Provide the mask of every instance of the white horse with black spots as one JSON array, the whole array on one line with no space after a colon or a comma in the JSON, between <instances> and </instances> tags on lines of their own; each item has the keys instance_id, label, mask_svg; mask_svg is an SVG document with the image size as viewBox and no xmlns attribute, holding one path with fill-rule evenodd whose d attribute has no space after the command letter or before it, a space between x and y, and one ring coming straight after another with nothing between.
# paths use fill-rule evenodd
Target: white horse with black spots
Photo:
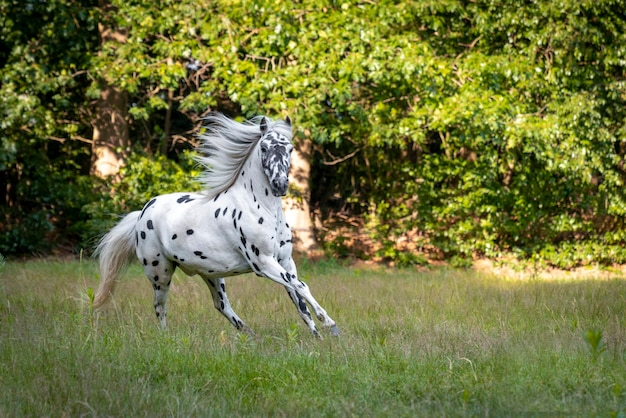
<instances>
[{"instance_id":1,"label":"white horse with black spots","mask_svg":"<svg viewBox=\"0 0 626 418\"><path fill-rule=\"evenodd\" d=\"M208 132L200 138L202 156L197 159L207 168L202 180L207 189L199 193L175 193L158 196L149 201L141 210L128 214L102 238L96 249L99 262L101 279L94 300L94 307L99 309L108 301L120 276L136 255L154 289L154 308L161 326L166 327L166 302L174 270L179 267L188 275L198 274L208 285L216 308L240 331L253 332L234 311L227 298L224 277L250 272L270 279L284 286L302 318L314 335L320 335L306 303L332 335L339 335L339 330L335 322L313 297L307 285L299 279L292 255L292 235L283 213L281 201L288 188L292 133L290 119L275 122L265 117L259 117L241 124L217 113L208 116Z\"/></svg>"}]
</instances>

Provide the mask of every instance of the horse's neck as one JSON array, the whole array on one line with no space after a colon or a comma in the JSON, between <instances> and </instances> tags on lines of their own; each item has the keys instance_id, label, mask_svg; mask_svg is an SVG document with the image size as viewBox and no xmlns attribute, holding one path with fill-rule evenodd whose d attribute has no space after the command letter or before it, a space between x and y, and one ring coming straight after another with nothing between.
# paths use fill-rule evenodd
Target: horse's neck
<instances>
[{"instance_id":1,"label":"horse's neck","mask_svg":"<svg viewBox=\"0 0 626 418\"><path fill-rule=\"evenodd\" d=\"M272 195L269 183L259 161L255 161L253 157L245 163L237 181L236 180L235 186L243 191L252 201L255 206L261 206L272 212L281 211L281 198Z\"/></svg>"}]
</instances>

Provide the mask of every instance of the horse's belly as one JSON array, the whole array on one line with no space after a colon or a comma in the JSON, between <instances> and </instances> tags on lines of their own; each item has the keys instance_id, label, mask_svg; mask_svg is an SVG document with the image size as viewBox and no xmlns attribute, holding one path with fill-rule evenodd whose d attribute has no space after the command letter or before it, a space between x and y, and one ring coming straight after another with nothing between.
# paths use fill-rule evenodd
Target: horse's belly
<instances>
[{"instance_id":1,"label":"horse's belly","mask_svg":"<svg viewBox=\"0 0 626 418\"><path fill-rule=\"evenodd\" d=\"M166 249L166 256L177 264L179 268L189 275L193 275L197 274L207 277L222 277L244 273L250 271L250 266L242 255L236 250L225 251L222 249L217 249L206 246L207 247L176 248Z\"/></svg>"},{"instance_id":2,"label":"horse's belly","mask_svg":"<svg viewBox=\"0 0 626 418\"><path fill-rule=\"evenodd\" d=\"M196 261L187 262L186 260L183 262L177 262L179 268L187 274L191 276L197 274L206 277L225 277L250 272L251 270L247 262L235 262L227 264L222 261L208 260L200 262Z\"/></svg>"}]
</instances>

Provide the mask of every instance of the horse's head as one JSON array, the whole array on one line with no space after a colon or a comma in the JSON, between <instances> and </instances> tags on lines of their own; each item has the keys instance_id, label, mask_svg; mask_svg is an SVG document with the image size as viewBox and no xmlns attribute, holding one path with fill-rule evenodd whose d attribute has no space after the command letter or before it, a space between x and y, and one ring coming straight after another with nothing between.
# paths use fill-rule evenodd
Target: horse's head
<instances>
[{"instance_id":1,"label":"horse's head","mask_svg":"<svg viewBox=\"0 0 626 418\"><path fill-rule=\"evenodd\" d=\"M270 128L266 119L264 118L260 122L261 136L258 144L263 169L268 180L272 194L277 197L286 195L288 187L288 176L290 168L290 159L293 146L287 136L280 132L284 129L277 129L275 125ZM291 128L291 122L287 116L285 123L290 130Z\"/></svg>"}]
</instances>

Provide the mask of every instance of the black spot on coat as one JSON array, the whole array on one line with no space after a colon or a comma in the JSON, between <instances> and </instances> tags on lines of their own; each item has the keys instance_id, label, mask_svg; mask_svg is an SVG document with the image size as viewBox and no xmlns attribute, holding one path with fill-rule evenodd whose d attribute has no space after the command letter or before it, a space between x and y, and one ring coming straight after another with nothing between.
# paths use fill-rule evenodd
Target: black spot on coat
<instances>
[{"instance_id":1,"label":"black spot on coat","mask_svg":"<svg viewBox=\"0 0 626 418\"><path fill-rule=\"evenodd\" d=\"M139 218L140 219L142 218L146 210L147 209L151 206L156 202L156 198L155 198L151 200L144 206L144 207Z\"/></svg>"},{"instance_id":2,"label":"black spot on coat","mask_svg":"<svg viewBox=\"0 0 626 418\"><path fill-rule=\"evenodd\" d=\"M177 199L177 203L181 204L182 203L187 203L192 201L195 199L190 198L190 195L185 195Z\"/></svg>"},{"instance_id":3,"label":"black spot on coat","mask_svg":"<svg viewBox=\"0 0 626 418\"><path fill-rule=\"evenodd\" d=\"M305 303L303 298L299 298L299 307L300 311L306 313L309 318L311 317L310 313L307 308L306 303Z\"/></svg>"}]
</instances>

